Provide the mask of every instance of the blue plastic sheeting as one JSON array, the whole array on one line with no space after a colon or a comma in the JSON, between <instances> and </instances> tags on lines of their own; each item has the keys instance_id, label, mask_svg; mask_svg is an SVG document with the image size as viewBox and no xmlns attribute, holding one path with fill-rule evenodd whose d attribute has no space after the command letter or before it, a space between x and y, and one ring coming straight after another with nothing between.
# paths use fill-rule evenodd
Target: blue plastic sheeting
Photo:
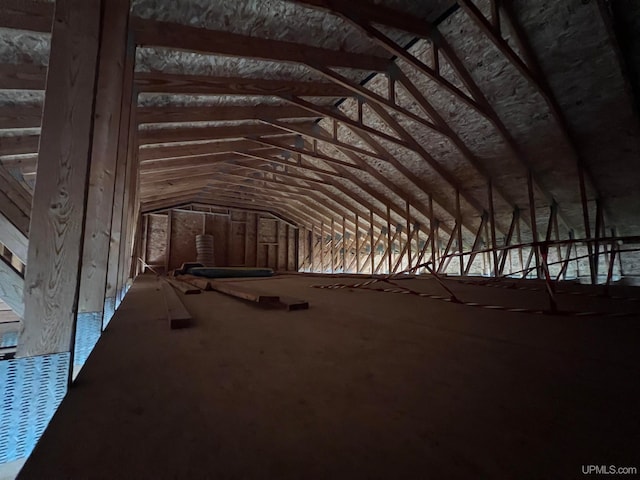
<instances>
[{"instance_id":1,"label":"blue plastic sheeting","mask_svg":"<svg viewBox=\"0 0 640 480\"><path fill-rule=\"evenodd\" d=\"M18 332L8 332L0 335L0 348L8 348L17 346L18 338Z\"/></svg>"},{"instance_id":2,"label":"blue plastic sheeting","mask_svg":"<svg viewBox=\"0 0 640 480\"><path fill-rule=\"evenodd\" d=\"M79 313L77 319L74 349L74 365L81 368L85 363L98 341L102 332L102 312L94 313Z\"/></svg>"},{"instance_id":3,"label":"blue plastic sheeting","mask_svg":"<svg viewBox=\"0 0 640 480\"><path fill-rule=\"evenodd\" d=\"M49 355L0 361L0 464L15 461L29 456L64 397L67 391L70 357L69 352Z\"/></svg>"}]
</instances>

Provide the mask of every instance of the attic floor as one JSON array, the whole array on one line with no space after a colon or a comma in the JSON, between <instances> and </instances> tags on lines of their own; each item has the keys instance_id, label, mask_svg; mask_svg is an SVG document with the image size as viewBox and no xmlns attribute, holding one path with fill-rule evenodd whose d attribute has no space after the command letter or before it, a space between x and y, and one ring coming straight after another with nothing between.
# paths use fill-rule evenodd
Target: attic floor
<instances>
[{"instance_id":1,"label":"attic floor","mask_svg":"<svg viewBox=\"0 0 640 480\"><path fill-rule=\"evenodd\" d=\"M618 318L539 316L483 310L413 296L357 290L324 290L308 288L310 284L356 281L292 276L252 281L262 289L310 300L308 311L262 310L215 292L181 297L196 320L193 328L170 331L158 285L154 276L141 276L134 284L23 471L20 479L211 478L221 479L432 478L580 478L582 465L599 464L640 467L640 348L640 317ZM544 293L453 284L464 299L518 306L545 306ZM565 308L640 311L640 303L563 295ZM403 280L403 284L422 291L442 292L433 280Z\"/></svg>"}]
</instances>

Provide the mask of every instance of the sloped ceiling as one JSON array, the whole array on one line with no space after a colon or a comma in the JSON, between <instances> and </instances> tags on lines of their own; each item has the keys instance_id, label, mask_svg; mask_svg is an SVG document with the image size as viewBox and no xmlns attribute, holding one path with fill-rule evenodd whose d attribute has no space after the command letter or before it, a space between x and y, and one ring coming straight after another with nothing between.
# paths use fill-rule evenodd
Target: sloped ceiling
<instances>
[{"instance_id":1,"label":"sloped ceiling","mask_svg":"<svg viewBox=\"0 0 640 480\"><path fill-rule=\"evenodd\" d=\"M526 225L522 240L532 239L532 215L540 237L546 233L552 205L558 210L558 235L585 236L595 230L597 203L601 205L607 228L620 235L640 235L640 166L640 129L614 36L605 13L595 1L516 0L504 3L496 16L489 0L416 2L404 0L368 3L403 13L385 12L366 21L372 9L359 8L367 2L285 1L134 0L133 17L294 44L356 54L380 62L386 67L377 72L309 60L292 61L206 52L155 45L139 46L136 55L137 81L196 79L203 84L192 91L144 91L139 94L141 195L143 210L193 202L232 203L276 209L305 227L344 218L352 229L355 214L385 226L388 208L393 224L405 224L408 204L410 218L427 232L435 220L447 235L460 223L465 242L472 243L483 216L494 217L498 243L509 231L514 210L519 210ZM4 113L0 133L0 161L29 188L35 180L37 153L32 142L18 142L15 137L38 137L37 112L44 100L43 81L25 89L0 87L0 108ZM27 72L48 64L49 33L0 28L0 63ZM325 91L300 91L302 84L326 84ZM292 82L279 91L279 82Z\"/></svg>"}]
</instances>

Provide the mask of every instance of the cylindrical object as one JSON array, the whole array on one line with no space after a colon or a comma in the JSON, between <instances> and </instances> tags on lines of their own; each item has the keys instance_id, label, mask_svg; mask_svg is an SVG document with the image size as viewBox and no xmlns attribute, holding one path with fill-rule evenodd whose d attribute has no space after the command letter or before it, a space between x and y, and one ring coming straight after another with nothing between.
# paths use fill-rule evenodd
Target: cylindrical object
<instances>
[{"instance_id":1,"label":"cylindrical object","mask_svg":"<svg viewBox=\"0 0 640 480\"><path fill-rule=\"evenodd\" d=\"M214 243L212 235L197 235L196 240L197 262L202 264L208 267L211 266L215 266L214 253Z\"/></svg>"}]
</instances>

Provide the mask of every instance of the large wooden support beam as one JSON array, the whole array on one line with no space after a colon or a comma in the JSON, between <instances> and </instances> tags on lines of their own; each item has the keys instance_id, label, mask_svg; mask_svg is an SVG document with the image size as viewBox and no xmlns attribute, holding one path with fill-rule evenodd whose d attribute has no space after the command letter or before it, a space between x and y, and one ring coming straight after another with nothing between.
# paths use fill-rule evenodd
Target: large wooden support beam
<instances>
[{"instance_id":1,"label":"large wooden support beam","mask_svg":"<svg viewBox=\"0 0 640 480\"><path fill-rule=\"evenodd\" d=\"M341 98L353 95L351 91L334 83L242 78L168 74L156 72L146 73L141 72L136 74L136 83L141 93L152 92L174 94L241 95L246 96L271 96L288 95L319 97L332 97ZM2 78L2 70L0 66L0 81Z\"/></svg>"},{"instance_id":2,"label":"large wooden support beam","mask_svg":"<svg viewBox=\"0 0 640 480\"><path fill-rule=\"evenodd\" d=\"M0 64L0 89L13 90L45 90L46 78L47 67L43 66L24 64L20 65L8 64Z\"/></svg>"},{"instance_id":3,"label":"large wooden support beam","mask_svg":"<svg viewBox=\"0 0 640 480\"><path fill-rule=\"evenodd\" d=\"M154 129L141 131L138 138L138 144L143 145L180 142L210 141L229 139L238 139L249 136L275 136L280 135L289 136L290 132L282 129L266 125L243 125L212 127L183 128L179 129ZM305 126L310 125L305 123L297 123L296 126Z\"/></svg>"},{"instance_id":4,"label":"large wooden support beam","mask_svg":"<svg viewBox=\"0 0 640 480\"><path fill-rule=\"evenodd\" d=\"M129 49L127 43L128 32L129 0L111 0L104 13L101 44L109 47L101 49L99 65L91 165L85 227L85 233L78 305L78 322L85 321L101 330L103 321L110 245L117 166L119 133L123 100L130 101L133 81L133 43ZM130 58L127 62L127 52Z\"/></svg>"},{"instance_id":5,"label":"large wooden support beam","mask_svg":"<svg viewBox=\"0 0 640 480\"><path fill-rule=\"evenodd\" d=\"M142 165L149 163L153 160L162 160L179 158L184 157L200 157L223 153L230 153L235 151L261 148L264 146L257 142L242 140L228 140L194 144L180 145L172 145L160 147L153 147L141 148L139 152L139 159ZM287 136L283 140L290 141L294 136Z\"/></svg>"},{"instance_id":6,"label":"large wooden support beam","mask_svg":"<svg viewBox=\"0 0 640 480\"><path fill-rule=\"evenodd\" d=\"M170 123L206 121L234 121L259 119L265 117L277 119L304 118L320 118L317 114L311 113L304 109L287 105L283 106L262 105L250 106L237 106L222 105L206 107L195 107L191 106L185 107L138 107L137 118L139 124ZM0 108L0 126L2 123L2 112ZM25 119L33 121L32 116Z\"/></svg>"},{"instance_id":7,"label":"large wooden support beam","mask_svg":"<svg viewBox=\"0 0 640 480\"><path fill-rule=\"evenodd\" d=\"M0 299L6 303L21 319L24 315L24 303L23 298L24 280L20 274L0 255Z\"/></svg>"},{"instance_id":8,"label":"large wooden support beam","mask_svg":"<svg viewBox=\"0 0 640 480\"><path fill-rule=\"evenodd\" d=\"M136 233L136 228L139 212L140 191L139 184L139 170L137 158L138 147L137 142L137 134L135 117L136 115L136 110L132 108L131 115L130 128L127 153L127 166L125 184L123 207L123 228L121 232L120 251L120 263L118 268L117 299L116 305L119 305L125 295L132 262L133 244Z\"/></svg>"},{"instance_id":9,"label":"large wooden support beam","mask_svg":"<svg viewBox=\"0 0 640 480\"><path fill-rule=\"evenodd\" d=\"M33 199L28 260L25 282L25 304L24 325L17 351L19 357L71 351L74 334L85 219L89 164L91 150L99 45L100 24L102 5L98 0L58 0L56 4L46 94L47 101L44 110L37 183Z\"/></svg>"},{"instance_id":10,"label":"large wooden support beam","mask_svg":"<svg viewBox=\"0 0 640 480\"><path fill-rule=\"evenodd\" d=\"M19 107L15 106L8 107L6 106L0 107L0 128L5 129L30 128L39 128L41 125L42 107L38 105L33 106L23 106Z\"/></svg>"},{"instance_id":11,"label":"large wooden support beam","mask_svg":"<svg viewBox=\"0 0 640 480\"><path fill-rule=\"evenodd\" d=\"M0 155L4 156L9 155L17 155L38 153L39 143L40 139L39 135L23 135L25 136L1 137L0 140Z\"/></svg>"},{"instance_id":12,"label":"large wooden support beam","mask_svg":"<svg viewBox=\"0 0 640 480\"><path fill-rule=\"evenodd\" d=\"M135 110L132 106L136 98L133 89L123 91L118 134L117 157L115 182L112 209L112 218L110 236L109 251L103 322L103 328L107 326L115 311L121 253L121 244L124 240L123 235L124 230L123 221L124 213L125 189L130 148L129 149L130 138L134 130L135 124L133 117ZM134 55L127 55L125 69L124 86L130 85L126 82L126 75L133 75L134 65ZM133 46L130 42L129 49L133 52Z\"/></svg>"},{"instance_id":13,"label":"large wooden support beam","mask_svg":"<svg viewBox=\"0 0 640 480\"><path fill-rule=\"evenodd\" d=\"M53 4L46 2L39 2L31 0L0 0L0 28L16 29L47 33L51 31L53 12Z\"/></svg>"},{"instance_id":14,"label":"large wooden support beam","mask_svg":"<svg viewBox=\"0 0 640 480\"><path fill-rule=\"evenodd\" d=\"M249 58L273 61L308 64L310 63L338 67L352 68L370 71L385 72L389 62L386 58L335 50L331 50L294 43L255 37L176 24L136 18L133 22L137 40L139 45L160 47L211 54Z\"/></svg>"}]
</instances>

